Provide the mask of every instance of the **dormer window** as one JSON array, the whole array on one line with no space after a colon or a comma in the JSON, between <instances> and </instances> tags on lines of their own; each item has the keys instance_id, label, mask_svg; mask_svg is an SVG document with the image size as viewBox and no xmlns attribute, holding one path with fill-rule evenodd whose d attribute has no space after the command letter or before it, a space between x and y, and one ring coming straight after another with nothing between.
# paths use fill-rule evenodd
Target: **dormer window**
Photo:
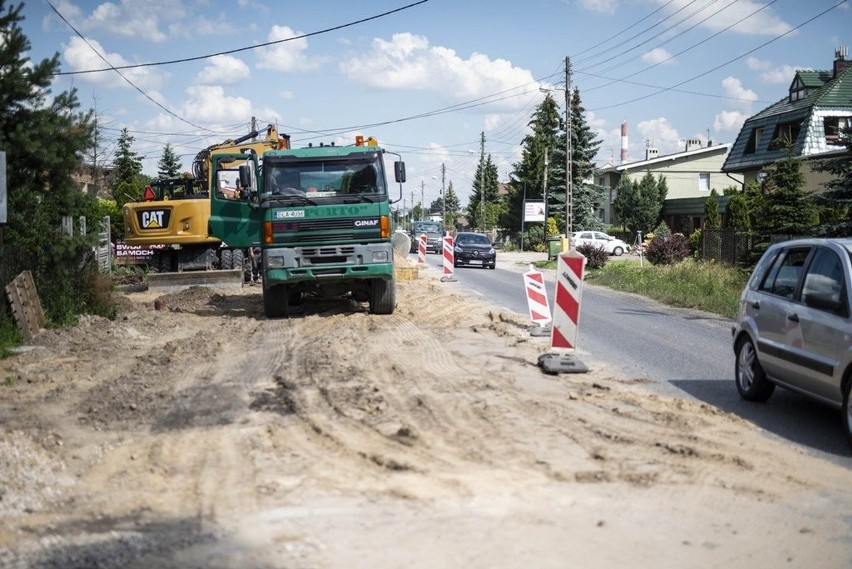
<instances>
[{"instance_id":1,"label":"dormer window","mask_svg":"<svg viewBox=\"0 0 852 569\"><path fill-rule=\"evenodd\" d=\"M789 101L792 103L799 100L804 98L807 95L808 91L801 79L798 75L793 82L790 87L789 94Z\"/></svg>"},{"instance_id":2,"label":"dormer window","mask_svg":"<svg viewBox=\"0 0 852 569\"><path fill-rule=\"evenodd\" d=\"M769 145L769 149L774 151L781 150L793 145L797 140L799 135L801 122L797 121L794 122L782 123L776 126L772 139Z\"/></svg>"},{"instance_id":3,"label":"dormer window","mask_svg":"<svg viewBox=\"0 0 852 569\"><path fill-rule=\"evenodd\" d=\"M761 127L755 127L751 132L745 148L744 150L744 154L753 154L756 150L762 136L763 128Z\"/></svg>"}]
</instances>

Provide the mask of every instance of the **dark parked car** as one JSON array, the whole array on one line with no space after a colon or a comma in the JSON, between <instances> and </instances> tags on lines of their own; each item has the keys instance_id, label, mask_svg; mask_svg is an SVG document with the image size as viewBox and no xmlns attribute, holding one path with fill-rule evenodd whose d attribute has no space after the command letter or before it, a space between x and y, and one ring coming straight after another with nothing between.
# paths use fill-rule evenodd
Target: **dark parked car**
<instances>
[{"instance_id":1,"label":"dark parked car","mask_svg":"<svg viewBox=\"0 0 852 569\"><path fill-rule=\"evenodd\" d=\"M454 266L457 267L464 265L473 265L487 267L494 270L496 266L496 252L492 244L486 235L482 233L468 232L460 232L456 234L454 241Z\"/></svg>"},{"instance_id":2,"label":"dark parked car","mask_svg":"<svg viewBox=\"0 0 852 569\"><path fill-rule=\"evenodd\" d=\"M850 297L852 290L852 238L837 239L804 239L788 241L770 246L756 266L741 296L736 324L732 327L736 386L742 398L754 401L768 400L777 385L798 392L825 404L842 410L843 426L847 438L852 446L852 406L850 400L852 385L852 307Z\"/></svg>"}]
</instances>

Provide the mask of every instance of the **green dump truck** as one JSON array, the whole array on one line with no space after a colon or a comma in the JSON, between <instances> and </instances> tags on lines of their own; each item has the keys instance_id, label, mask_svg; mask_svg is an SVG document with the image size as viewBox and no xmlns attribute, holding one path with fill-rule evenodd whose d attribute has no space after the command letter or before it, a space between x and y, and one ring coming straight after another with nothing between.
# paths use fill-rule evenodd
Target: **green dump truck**
<instances>
[{"instance_id":1,"label":"green dump truck","mask_svg":"<svg viewBox=\"0 0 852 569\"><path fill-rule=\"evenodd\" d=\"M252 247L260 251L264 309L268 317L288 316L291 306L301 303L307 294L323 297L345 297L368 304L372 314L391 314L395 307L395 274L391 232L391 199L385 171L385 152L373 138L357 137L355 144L348 146L324 145L265 151L262 156L252 153L214 156L212 168L216 173L211 204L210 233L233 247ZM394 162L395 181L401 185L405 180L405 165L400 159Z\"/></svg>"}]
</instances>

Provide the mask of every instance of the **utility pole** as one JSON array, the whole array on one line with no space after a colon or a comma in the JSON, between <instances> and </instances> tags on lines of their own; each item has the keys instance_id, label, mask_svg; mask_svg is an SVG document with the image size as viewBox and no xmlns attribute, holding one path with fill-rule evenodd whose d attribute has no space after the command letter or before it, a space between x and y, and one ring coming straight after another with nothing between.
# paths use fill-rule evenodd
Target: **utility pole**
<instances>
[{"instance_id":1,"label":"utility pole","mask_svg":"<svg viewBox=\"0 0 852 569\"><path fill-rule=\"evenodd\" d=\"M421 192L420 211L421 209L420 215L420 219L424 219L426 218L423 212L424 212L424 187L425 183L422 179L421 182Z\"/></svg>"},{"instance_id":2,"label":"utility pole","mask_svg":"<svg viewBox=\"0 0 852 569\"><path fill-rule=\"evenodd\" d=\"M442 228L443 226L446 234L446 226L445 228L446 220L446 205L445 182L445 178L446 170L445 163L442 163L442 187L441 191L442 213L442 219L441 217Z\"/></svg>"},{"instance_id":3,"label":"utility pole","mask_svg":"<svg viewBox=\"0 0 852 569\"><path fill-rule=\"evenodd\" d=\"M544 212L544 236L545 246L548 247L547 241L548 235L547 233L548 217L547 182L548 178L549 156L549 147L545 147L543 178L543 190Z\"/></svg>"},{"instance_id":4,"label":"utility pole","mask_svg":"<svg viewBox=\"0 0 852 569\"><path fill-rule=\"evenodd\" d=\"M566 143L566 239L570 240L573 229L573 198L572 175L572 126L571 121L572 117L571 106L571 66L570 59L567 55L565 58L565 79L566 83L565 96Z\"/></svg>"},{"instance_id":5,"label":"utility pole","mask_svg":"<svg viewBox=\"0 0 852 569\"><path fill-rule=\"evenodd\" d=\"M482 230L485 233L485 191L484 182L485 178L484 163L484 143L485 145L484 130L481 133L481 147L480 170L480 184L481 204L480 211Z\"/></svg>"}]
</instances>

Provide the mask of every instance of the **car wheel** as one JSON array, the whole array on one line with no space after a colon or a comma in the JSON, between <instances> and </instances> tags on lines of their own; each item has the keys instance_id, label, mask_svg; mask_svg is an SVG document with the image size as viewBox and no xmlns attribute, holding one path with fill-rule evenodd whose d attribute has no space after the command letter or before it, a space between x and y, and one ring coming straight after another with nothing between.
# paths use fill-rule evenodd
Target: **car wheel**
<instances>
[{"instance_id":1,"label":"car wheel","mask_svg":"<svg viewBox=\"0 0 852 569\"><path fill-rule=\"evenodd\" d=\"M852 447L852 401L850 401L850 394L852 391L852 377L848 377L843 391L843 397L842 416L844 431L848 444Z\"/></svg>"},{"instance_id":2,"label":"car wheel","mask_svg":"<svg viewBox=\"0 0 852 569\"><path fill-rule=\"evenodd\" d=\"M492 270L494 270L496 267L496 263L491 263L493 264L488 265L488 268Z\"/></svg>"},{"instance_id":3,"label":"car wheel","mask_svg":"<svg viewBox=\"0 0 852 569\"><path fill-rule=\"evenodd\" d=\"M617 246L613 249L613 253L611 253L615 256L621 256L624 252L623 248L619 246Z\"/></svg>"},{"instance_id":4,"label":"car wheel","mask_svg":"<svg viewBox=\"0 0 852 569\"><path fill-rule=\"evenodd\" d=\"M744 338L737 343L735 366L735 379L738 392L743 399L751 401L765 401L774 393L775 385L767 379L758 359L757 353L752 342L749 338Z\"/></svg>"}]
</instances>

